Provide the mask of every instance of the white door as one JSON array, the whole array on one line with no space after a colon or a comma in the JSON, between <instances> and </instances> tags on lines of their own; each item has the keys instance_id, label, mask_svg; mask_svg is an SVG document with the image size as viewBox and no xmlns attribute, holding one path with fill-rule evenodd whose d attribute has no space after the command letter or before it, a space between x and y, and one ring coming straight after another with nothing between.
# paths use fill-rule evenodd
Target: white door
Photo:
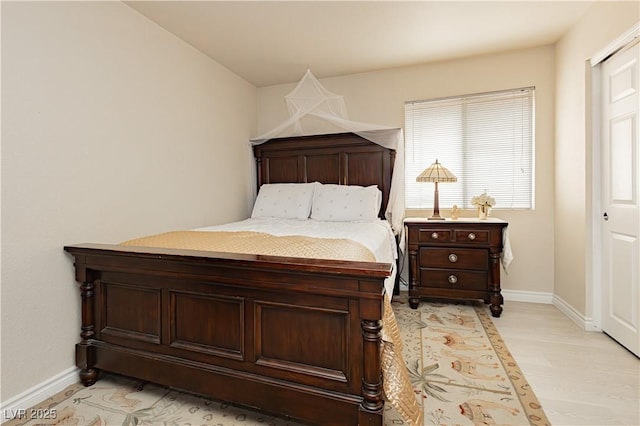
<instances>
[{"instance_id":1,"label":"white door","mask_svg":"<svg viewBox=\"0 0 640 426\"><path fill-rule=\"evenodd\" d=\"M640 176L638 168L640 156L639 130L640 80L639 54L640 47L637 41L634 45L620 51L602 63L602 112L602 221L602 330L635 354L640 356L640 212L639 204Z\"/></svg>"}]
</instances>

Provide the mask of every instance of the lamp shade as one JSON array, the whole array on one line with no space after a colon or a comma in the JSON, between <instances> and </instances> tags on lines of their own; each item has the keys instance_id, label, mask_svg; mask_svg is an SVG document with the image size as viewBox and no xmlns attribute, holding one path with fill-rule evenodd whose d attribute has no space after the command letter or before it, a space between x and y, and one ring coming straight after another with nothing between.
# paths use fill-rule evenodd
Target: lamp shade
<instances>
[{"instance_id":1,"label":"lamp shade","mask_svg":"<svg viewBox=\"0 0 640 426\"><path fill-rule=\"evenodd\" d=\"M436 158L436 161L423 171L420 175L416 177L416 182L457 182L457 177L446 168L440 164Z\"/></svg>"}]
</instances>

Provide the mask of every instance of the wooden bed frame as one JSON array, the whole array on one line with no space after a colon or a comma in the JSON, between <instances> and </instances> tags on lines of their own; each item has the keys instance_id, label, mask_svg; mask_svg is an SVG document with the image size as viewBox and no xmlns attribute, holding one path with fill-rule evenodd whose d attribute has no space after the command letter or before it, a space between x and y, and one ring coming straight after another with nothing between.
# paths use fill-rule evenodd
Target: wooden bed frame
<instances>
[{"instance_id":1,"label":"wooden bed frame","mask_svg":"<svg viewBox=\"0 0 640 426\"><path fill-rule=\"evenodd\" d=\"M82 383L89 386L97 380L101 371L111 372L205 395L311 424L334 425L383 425L380 345L383 308L384 280L391 274L392 266L385 263L353 262L180 250L140 248L100 244L81 244L64 247L75 259L76 280L80 283L82 322L79 342L76 346L76 363ZM255 147L258 183L313 182L360 185L378 185L384 194L383 207L387 204L395 153L351 133L276 139Z\"/></svg>"}]
</instances>

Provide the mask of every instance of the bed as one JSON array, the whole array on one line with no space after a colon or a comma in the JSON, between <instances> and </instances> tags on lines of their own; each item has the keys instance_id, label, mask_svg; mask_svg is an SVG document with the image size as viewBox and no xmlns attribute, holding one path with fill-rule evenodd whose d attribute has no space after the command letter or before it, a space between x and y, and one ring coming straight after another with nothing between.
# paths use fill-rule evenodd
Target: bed
<instances>
[{"instance_id":1,"label":"bed","mask_svg":"<svg viewBox=\"0 0 640 426\"><path fill-rule=\"evenodd\" d=\"M81 315L80 340L76 345L76 363L82 384L92 385L102 372L113 372L247 406L311 424L334 425L383 425L383 385L392 379L381 377L385 365L399 364L386 356L383 324L385 313L389 314L390 280L394 274L394 262L328 259L279 255L142 246L134 240L132 244L79 244L64 247L74 258L76 279L80 284ZM380 198L378 216L382 217L389 195L395 152L350 133L275 139L254 147L258 188L283 184L318 184L379 188ZM415 405L415 398L404 398L406 404ZM194 232L207 232L213 229L199 229Z\"/></svg>"}]
</instances>

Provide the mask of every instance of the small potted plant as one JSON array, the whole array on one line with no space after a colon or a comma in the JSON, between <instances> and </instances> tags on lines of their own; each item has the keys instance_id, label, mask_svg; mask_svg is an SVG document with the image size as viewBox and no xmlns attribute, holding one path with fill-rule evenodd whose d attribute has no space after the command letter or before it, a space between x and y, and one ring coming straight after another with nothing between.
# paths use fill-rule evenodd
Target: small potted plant
<instances>
[{"instance_id":1,"label":"small potted plant","mask_svg":"<svg viewBox=\"0 0 640 426\"><path fill-rule=\"evenodd\" d=\"M478 210L478 217L483 220L487 219L488 214L490 209L495 205L495 199L487 194L486 191L484 193L478 196L474 196L471 201L472 205L476 206Z\"/></svg>"}]
</instances>

